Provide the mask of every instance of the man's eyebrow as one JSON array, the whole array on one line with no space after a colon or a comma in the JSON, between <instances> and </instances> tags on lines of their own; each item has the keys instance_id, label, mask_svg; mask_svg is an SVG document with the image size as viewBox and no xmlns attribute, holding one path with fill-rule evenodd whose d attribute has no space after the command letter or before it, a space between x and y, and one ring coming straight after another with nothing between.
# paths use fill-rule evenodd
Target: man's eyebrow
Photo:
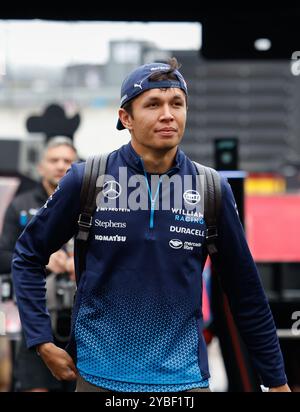
<instances>
[{"instance_id":1,"label":"man's eyebrow","mask_svg":"<svg viewBox=\"0 0 300 412\"><path fill-rule=\"evenodd\" d=\"M146 98L146 102L160 101L161 99L161 97L159 96L151 96ZM179 94L177 94L172 96L171 95L170 100L184 100L184 97Z\"/></svg>"},{"instance_id":2,"label":"man's eyebrow","mask_svg":"<svg viewBox=\"0 0 300 412\"><path fill-rule=\"evenodd\" d=\"M156 96L151 96L153 97L148 97L147 96L146 101L155 101L160 100L160 97Z\"/></svg>"},{"instance_id":3,"label":"man's eyebrow","mask_svg":"<svg viewBox=\"0 0 300 412\"><path fill-rule=\"evenodd\" d=\"M185 100L183 99L185 98L181 95L177 94L172 97L175 99Z\"/></svg>"}]
</instances>

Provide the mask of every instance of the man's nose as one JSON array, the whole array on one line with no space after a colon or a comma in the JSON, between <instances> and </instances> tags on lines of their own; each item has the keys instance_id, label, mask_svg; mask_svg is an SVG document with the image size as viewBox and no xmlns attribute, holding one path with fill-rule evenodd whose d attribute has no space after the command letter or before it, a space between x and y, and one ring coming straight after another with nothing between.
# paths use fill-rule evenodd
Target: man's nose
<instances>
[{"instance_id":1,"label":"man's nose","mask_svg":"<svg viewBox=\"0 0 300 412\"><path fill-rule=\"evenodd\" d=\"M60 160L57 164L58 169L61 170L65 170L67 168L67 164L64 160Z\"/></svg>"},{"instance_id":2,"label":"man's nose","mask_svg":"<svg viewBox=\"0 0 300 412\"><path fill-rule=\"evenodd\" d=\"M171 110L170 106L167 104L166 104L162 106L161 119L162 120L170 120L174 119L174 117Z\"/></svg>"}]
</instances>

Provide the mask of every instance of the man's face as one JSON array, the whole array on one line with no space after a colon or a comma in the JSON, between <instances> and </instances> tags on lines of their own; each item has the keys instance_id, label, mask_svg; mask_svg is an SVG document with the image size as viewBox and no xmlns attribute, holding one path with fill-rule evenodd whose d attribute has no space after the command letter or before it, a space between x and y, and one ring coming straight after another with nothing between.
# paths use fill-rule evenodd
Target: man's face
<instances>
[{"instance_id":1,"label":"man's face","mask_svg":"<svg viewBox=\"0 0 300 412\"><path fill-rule=\"evenodd\" d=\"M133 100L132 105L132 109L133 116L127 116L128 127L131 132L132 139L138 144L150 149L163 150L170 150L179 144L183 136L185 127L187 110L185 93L180 88L167 88L165 89L150 89L143 93Z\"/></svg>"},{"instance_id":2,"label":"man's face","mask_svg":"<svg viewBox=\"0 0 300 412\"><path fill-rule=\"evenodd\" d=\"M66 172L70 167L72 163L76 160L76 154L73 149L69 146L65 145L61 145L54 147L47 150L38 168L40 174L44 181L53 187L56 187L60 179L64 176Z\"/></svg>"}]
</instances>

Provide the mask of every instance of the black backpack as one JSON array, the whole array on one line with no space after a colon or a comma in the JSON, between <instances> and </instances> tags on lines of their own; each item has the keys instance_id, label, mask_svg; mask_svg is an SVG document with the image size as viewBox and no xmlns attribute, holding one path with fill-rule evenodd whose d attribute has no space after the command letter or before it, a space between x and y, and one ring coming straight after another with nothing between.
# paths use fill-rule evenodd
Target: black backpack
<instances>
[{"instance_id":1,"label":"black backpack","mask_svg":"<svg viewBox=\"0 0 300 412\"><path fill-rule=\"evenodd\" d=\"M103 154L89 157L86 162L82 186L80 196L80 211L78 223L79 229L75 242L78 259L79 277L77 274L77 282L85 266L85 258L87 249L89 233L92 223L93 215L96 209L96 198L103 188L104 178L109 152ZM217 225L221 204L221 187L220 176L214 169L207 167L193 161L199 176L204 174L204 219L207 225L206 236L206 246L211 259L215 259L217 251L216 242L218 234Z\"/></svg>"}]
</instances>

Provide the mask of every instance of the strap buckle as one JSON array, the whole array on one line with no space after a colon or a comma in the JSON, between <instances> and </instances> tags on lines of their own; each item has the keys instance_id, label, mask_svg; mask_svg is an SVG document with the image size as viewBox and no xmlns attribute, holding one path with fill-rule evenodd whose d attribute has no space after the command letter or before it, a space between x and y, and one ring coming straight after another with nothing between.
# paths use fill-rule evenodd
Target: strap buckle
<instances>
[{"instance_id":1,"label":"strap buckle","mask_svg":"<svg viewBox=\"0 0 300 412\"><path fill-rule=\"evenodd\" d=\"M88 215L84 213L81 213L79 216L78 224L80 228L89 229L92 225L92 216Z\"/></svg>"},{"instance_id":2,"label":"strap buckle","mask_svg":"<svg viewBox=\"0 0 300 412\"><path fill-rule=\"evenodd\" d=\"M207 240L216 239L218 237L218 233L217 228L216 226L208 226L206 230L206 238Z\"/></svg>"}]
</instances>

